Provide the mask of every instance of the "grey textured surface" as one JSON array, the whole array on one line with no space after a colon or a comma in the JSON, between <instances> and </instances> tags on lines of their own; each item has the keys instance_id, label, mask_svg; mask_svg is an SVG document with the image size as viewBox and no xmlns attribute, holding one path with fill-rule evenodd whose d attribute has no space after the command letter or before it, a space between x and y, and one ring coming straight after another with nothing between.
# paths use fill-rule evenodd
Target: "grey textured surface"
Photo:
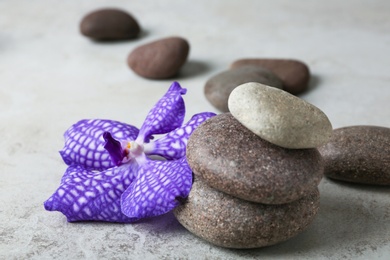
<instances>
[{"instance_id":1,"label":"grey textured surface","mask_svg":"<svg viewBox=\"0 0 390 260\"><path fill-rule=\"evenodd\" d=\"M390 2L386 0L306 1L300 4L288 0L265 1L249 0L244 7L240 1L147 1L93 1L3 0L0 6L0 84L0 259L259 259L389 259L390 207L389 188L346 184L325 180L320 183L321 203L318 215L307 231L280 245L256 250L226 250L211 245L195 237L178 224L171 214L132 225L93 223L68 224L62 214L44 211L42 203L56 188L65 169L58 153L63 144L62 134L70 125L83 118L107 118L140 125L151 107L170 85L171 80L157 81L145 80L134 74L126 65L126 57L137 45L170 35L179 35L188 39L192 47L191 54L178 80L189 91L185 97L188 116L201 111L214 109L204 98L203 87L207 79L239 58L257 56L297 58L306 62L313 73L309 91L302 97L322 109L329 117L334 127L362 124L380 125L390 127L390 93L388 69L390 65L389 36L390 18L388 14ZM106 44L95 43L80 35L78 30L79 22L85 14L97 8L108 6L120 7L130 11L145 30L137 41Z\"/></svg>"}]
</instances>

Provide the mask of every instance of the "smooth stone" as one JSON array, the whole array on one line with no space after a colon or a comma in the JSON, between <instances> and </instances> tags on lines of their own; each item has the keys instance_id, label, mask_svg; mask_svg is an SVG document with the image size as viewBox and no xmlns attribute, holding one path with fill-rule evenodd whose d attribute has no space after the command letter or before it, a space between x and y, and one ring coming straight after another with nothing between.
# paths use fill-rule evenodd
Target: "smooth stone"
<instances>
[{"instance_id":1,"label":"smooth stone","mask_svg":"<svg viewBox=\"0 0 390 260\"><path fill-rule=\"evenodd\" d=\"M318 211L320 198L319 193L317 188L309 192L302 198L291 203L280 205L266 205L245 201L216 190L210 187L199 179L195 179L192 189L185 203L177 207L174 211L175 216L182 225L193 234L215 245L230 248L258 248L273 245L287 240L295 236L303 231L308 227L315 217Z\"/></svg>"},{"instance_id":2,"label":"smooth stone","mask_svg":"<svg viewBox=\"0 0 390 260\"><path fill-rule=\"evenodd\" d=\"M317 149L286 149L272 144L262 139L243 126L229 112L212 117L197 128L189 138L187 146L187 160L195 175L201 177L213 188L242 199L259 203L270 204L281 204L295 201L317 187L323 175L323 160Z\"/></svg>"},{"instance_id":3,"label":"smooth stone","mask_svg":"<svg viewBox=\"0 0 390 260\"><path fill-rule=\"evenodd\" d=\"M310 71L308 66L303 62L298 60L290 59L240 59L232 63L230 67L235 68L242 66L251 65L259 66L268 69L277 75L283 82L284 87L283 89L288 92L295 95L302 93L308 89L310 77Z\"/></svg>"},{"instance_id":4,"label":"smooth stone","mask_svg":"<svg viewBox=\"0 0 390 260\"><path fill-rule=\"evenodd\" d=\"M115 9L107 8L105 9L101 9L90 13L83 18L80 24L80 30L83 35L96 40L120 40L136 38L139 34L141 30L139 25L137 21L128 13L119 9Z\"/></svg>"},{"instance_id":5,"label":"smooth stone","mask_svg":"<svg viewBox=\"0 0 390 260\"><path fill-rule=\"evenodd\" d=\"M322 145L329 141L332 134L332 126L328 118L320 109L309 103L297 97L282 90L264 85L259 83L245 83L234 89L229 97L228 102L229 109L233 116L241 123L260 137L276 145L287 148L296 149L314 148Z\"/></svg>"},{"instance_id":6,"label":"smooth stone","mask_svg":"<svg viewBox=\"0 0 390 260\"><path fill-rule=\"evenodd\" d=\"M260 67L254 66L243 66L238 68L224 71L214 76L207 81L205 85L204 92L206 97L211 104L218 109L223 112L228 112L228 98L233 89L239 85L249 82L256 82L264 84L270 86L282 89L283 85L282 81L274 74L268 70Z\"/></svg>"},{"instance_id":7,"label":"smooth stone","mask_svg":"<svg viewBox=\"0 0 390 260\"><path fill-rule=\"evenodd\" d=\"M184 38L176 37L170 37L158 40L140 46L133 50L128 57L127 62L129 66L134 72L143 77L153 79L163 79L175 76L186 61L188 56L190 47L188 42Z\"/></svg>"},{"instance_id":8,"label":"smooth stone","mask_svg":"<svg viewBox=\"0 0 390 260\"><path fill-rule=\"evenodd\" d=\"M390 128L377 126L359 125L361 126L352 126L335 129L332 137L330 141L319 149L325 161L325 175L331 178L339 180L357 183L380 185L390 185Z\"/></svg>"}]
</instances>

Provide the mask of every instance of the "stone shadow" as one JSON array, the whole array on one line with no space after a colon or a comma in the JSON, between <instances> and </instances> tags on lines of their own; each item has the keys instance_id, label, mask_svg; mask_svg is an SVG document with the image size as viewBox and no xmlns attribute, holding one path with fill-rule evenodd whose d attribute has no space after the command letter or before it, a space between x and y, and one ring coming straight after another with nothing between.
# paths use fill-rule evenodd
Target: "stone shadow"
<instances>
[{"instance_id":1,"label":"stone shadow","mask_svg":"<svg viewBox=\"0 0 390 260\"><path fill-rule=\"evenodd\" d=\"M308 88L302 93L297 95L297 96L302 97L309 93L318 89L321 84L323 80L320 76L316 74L312 74L309 81L308 86Z\"/></svg>"},{"instance_id":2,"label":"stone shadow","mask_svg":"<svg viewBox=\"0 0 390 260\"><path fill-rule=\"evenodd\" d=\"M116 40L118 39L113 40L107 39L100 40L94 39L90 39L90 40L93 44L102 45L114 45L127 44L131 43L133 44L137 44L137 46L142 45L138 42L143 39L146 38L151 34L150 30L144 29L142 29L142 30L138 36L134 38L128 39L122 39Z\"/></svg>"},{"instance_id":3,"label":"stone shadow","mask_svg":"<svg viewBox=\"0 0 390 260\"><path fill-rule=\"evenodd\" d=\"M179 79L194 77L201 75L207 72L211 69L211 65L203 61L197 60L193 60L189 59L183 66L179 72L174 78Z\"/></svg>"}]
</instances>

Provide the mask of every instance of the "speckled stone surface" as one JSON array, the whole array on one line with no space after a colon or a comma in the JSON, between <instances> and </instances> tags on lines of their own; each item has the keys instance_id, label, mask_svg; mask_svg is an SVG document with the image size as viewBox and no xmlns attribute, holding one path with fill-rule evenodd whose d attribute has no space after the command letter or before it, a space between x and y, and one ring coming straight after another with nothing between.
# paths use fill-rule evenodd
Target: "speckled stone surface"
<instances>
[{"instance_id":1,"label":"speckled stone surface","mask_svg":"<svg viewBox=\"0 0 390 260\"><path fill-rule=\"evenodd\" d=\"M176 75L187 60L190 48L189 42L184 38L174 36L176 37L167 37L150 42L137 47L130 53L127 59L128 66L136 73L140 76L152 79L163 79L170 78Z\"/></svg>"},{"instance_id":2,"label":"speckled stone surface","mask_svg":"<svg viewBox=\"0 0 390 260\"><path fill-rule=\"evenodd\" d=\"M243 66L233 69L228 70L221 72L214 76L209 79L206 83L204 88L204 92L207 99L211 104L219 110L223 112L228 112L228 99L230 94L234 88L244 83L251 82L258 82L270 86L282 89L283 85L282 81L272 72L264 68L256 66L251 66Z\"/></svg>"},{"instance_id":3,"label":"speckled stone surface","mask_svg":"<svg viewBox=\"0 0 390 260\"><path fill-rule=\"evenodd\" d=\"M235 88L229 97L228 104L230 111L235 118L246 127L262 138L276 145L287 148L297 149L314 148L324 144L330 139L332 132L332 126L328 118L323 111L309 103L280 89L274 88L258 83L251 82L243 84Z\"/></svg>"},{"instance_id":4,"label":"speckled stone surface","mask_svg":"<svg viewBox=\"0 0 390 260\"><path fill-rule=\"evenodd\" d=\"M216 189L245 200L268 204L278 204L287 203L298 199L317 186L322 178L323 170L323 160L317 149L286 149L272 144L260 138L244 127L229 113L225 113L216 116L208 120L195 130L188 141L187 150L187 156L188 162L196 175L202 176L209 185Z\"/></svg>"},{"instance_id":5,"label":"speckled stone surface","mask_svg":"<svg viewBox=\"0 0 390 260\"><path fill-rule=\"evenodd\" d=\"M290 93L295 95L300 94L307 90L309 85L310 75L310 71L308 65L303 62L299 60L289 59L265 59L267 58L260 59L253 58L251 59L241 59L237 60L231 64L231 68L237 68L242 66L251 65L256 65L268 69L274 73L280 78L281 78L284 84L284 90Z\"/></svg>"},{"instance_id":6,"label":"speckled stone surface","mask_svg":"<svg viewBox=\"0 0 390 260\"><path fill-rule=\"evenodd\" d=\"M381 185L390 185L390 128L377 126L360 125L358 126L352 126L335 129L332 137L330 141L318 149L324 158L325 166L325 175L331 178L357 183Z\"/></svg>"},{"instance_id":7,"label":"speckled stone surface","mask_svg":"<svg viewBox=\"0 0 390 260\"><path fill-rule=\"evenodd\" d=\"M263 247L279 243L288 239L302 232L313 220L318 211L320 196L317 188L307 193L303 198L291 203L280 205L267 205L244 201L216 190L210 187L204 182L197 178L186 202L174 211L175 215L181 224L194 234L218 246L232 248L250 248Z\"/></svg>"}]
</instances>

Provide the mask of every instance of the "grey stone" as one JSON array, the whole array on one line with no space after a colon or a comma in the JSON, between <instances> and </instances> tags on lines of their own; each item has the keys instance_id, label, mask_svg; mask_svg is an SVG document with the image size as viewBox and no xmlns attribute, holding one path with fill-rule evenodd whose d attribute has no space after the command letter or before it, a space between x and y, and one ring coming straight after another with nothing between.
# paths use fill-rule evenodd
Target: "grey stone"
<instances>
[{"instance_id":1,"label":"grey stone","mask_svg":"<svg viewBox=\"0 0 390 260\"><path fill-rule=\"evenodd\" d=\"M211 186L216 189L245 200L267 204L278 204L289 203L302 197L309 191L317 187L323 175L323 160L317 149L286 149L272 144L262 139L243 126L229 113L224 113L211 118L198 127L190 137L187 146L187 160L195 175L201 177Z\"/></svg>"},{"instance_id":2,"label":"grey stone","mask_svg":"<svg viewBox=\"0 0 390 260\"><path fill-rule=\"evenodd\" d=\"M179 222L187 229L194 234L206 240L215 245L230 248L255 248L268 246L276 244L292 238L306 229L313 220L317 213L319 208L319 193L317 188L309 192L302 198L291 203L280 205L267 205L250 202L239 199L216 190L210 187L198 178L196 178L188 198L186 202L175 209L174 213Z\"/></svg>"},{"instance_id":3,"label":"grey stone","mask_svg":"<svg viewBox=\"0 0 390 260\"><path fill-rule=\"evenodd\" d=\"M231 64L231 68L236 68L249 65L263 67L270 70L278 76L282 80L284 85L283 89L288 92L295 95L300 94L304 92L308 89L309 85L310 75L309 67L303 62L298 60L290 59L259 59L253 58L251 59L243 59L237 60Z\"/></svg>"},{"instance_id":4,"label":"grey stone","mask_svg":"<svg viewBox=\"0 0 390 260\"><path fill-rule=\"evenodd\" d=\"M106 8L94 11L86 15L82 20L80 24L80 31L83 35L96 40L120 40L136 38L139 34L141 30L139 25L132 15L124 11L119 9Z\"/></svg>"},{"instance_id":5,"label":"grey stone","mask_svg":"<svg viewBox=\"0 0 390 260\"><path fill-rule=\"evenodd\" d=\"M249 129L262 138L272 143L282 147L294 149L301 149L318 147L329 141L332 133L332 125L327 117L320 109L309 103L280 89L274 88L258 83L246 83L239 86L232 91L228 101L229 110L236 119Z\"/></svg>"},{"instance_id":6,"label":"grey stone","mask_svg":"<svg viewBox=\"0 0 390 260\"><path fill-rule=\"evenodd\" d=\"M361 126L352 126L335 129L332 137L330 141L318 149L324 158L325 166L325 175L331 178L350 182L367 184L384 185L390 185L390 128L377 126L359 125Z\"/></svg>"},{"instance_id":7,"label":"grey stone","mask_svg":"<svg viewBox=\"0 0 390 260\"><path fill-rule=\"evenodd\" d=\"M264 84L270 86L282 89L283 87L283 83L277 76L267 69L256 66L242 66L235 69L227 70L220 73L212 77L206 82L204 90L205 95L208 100L212 105L218 109L223 112L228 112L228 99L230 94L234 88L244 83L251 82L256 82Z\"/></svg>"},{"instance_id":8,"label":"grey stone","mask_svg":"<svg viewBox=\"0 0 390 260\"><path fill-rule=\"evenodd\" d=\"M153 79L160 79L171 78L177 74L186 61L188 56L190 47L188 42L186 39L179 37L169 37L158 40L139 46L130 53L127 60L128 65L134 72L143 77Z\"/></svg>"}]
</instances>

